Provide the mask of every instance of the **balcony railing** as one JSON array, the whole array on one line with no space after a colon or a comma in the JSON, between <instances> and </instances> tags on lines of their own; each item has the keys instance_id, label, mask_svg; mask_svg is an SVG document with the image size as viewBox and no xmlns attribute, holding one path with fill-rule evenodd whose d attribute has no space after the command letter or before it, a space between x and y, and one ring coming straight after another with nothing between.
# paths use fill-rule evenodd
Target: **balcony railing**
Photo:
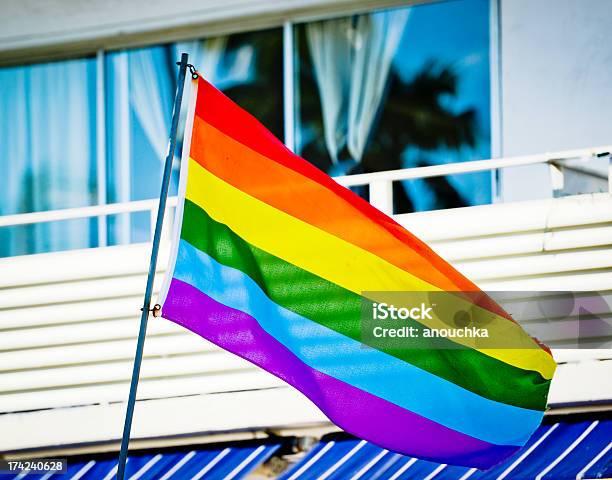
<instances>
[{"instance_id":1,"label":"balcony railing","mask_svg":"<svg viewBox=\"0 0 612 480\"><path fill-rule=\"evenodd\" d=\"M608 191L612 194L612 162L609 163L607 176L567 164L572 161L607 157L611 159L612 145L539 154L464 162L422 167L377 172L373 173L334 177L337 182L347 187L369 186L369 200L372 205L387 214L394 214L392 182L488 171L494 171L508 168L542 164L548 165L553 196L558 196L564 189L565 171L579 171L584 174L608 180ZM91 218L105 219L109 216L142 212L148 212L151 226L150 231L152 236L157 214L158 199L135 201L20 214L0 216L0 227L27 225L67 220ZM167 205L166 215L177 206L177 197L169 197ZM169 234L171 228L165 228L165 235Z\"/></svg>"}]
</instances>

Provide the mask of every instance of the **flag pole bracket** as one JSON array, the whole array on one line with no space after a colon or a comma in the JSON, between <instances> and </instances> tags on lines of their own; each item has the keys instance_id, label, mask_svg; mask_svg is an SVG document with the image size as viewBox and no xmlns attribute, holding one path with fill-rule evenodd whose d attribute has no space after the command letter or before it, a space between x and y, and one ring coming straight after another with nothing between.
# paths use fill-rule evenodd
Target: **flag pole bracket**
<instances>
[{"instance_id":1,"label":"flag pole bracket","mask_svg":"<svg viewBox=\"0 0 612 480\"><path fill-rule=\"evenodd\" d=\"M194 80L199 78L199 75L194 65L192 64L187 64L186 67L188 68L192 78ZM179 65L182 63L180 62L176 62L177 65Z\"/></svg>"},{"instance_id":2,"label":"flag pole bracket","mask_svg":"<svg viewBox=\"0 0 612 480\"><path fill-rule=\"evenodd\" d=\"M148 310L153 316L154 317L156 318L161 316L161 305L159 304L155 304L152 308ZM144 307L140 309L141 312L144 311Z\"/></svg>"}]
</instances>

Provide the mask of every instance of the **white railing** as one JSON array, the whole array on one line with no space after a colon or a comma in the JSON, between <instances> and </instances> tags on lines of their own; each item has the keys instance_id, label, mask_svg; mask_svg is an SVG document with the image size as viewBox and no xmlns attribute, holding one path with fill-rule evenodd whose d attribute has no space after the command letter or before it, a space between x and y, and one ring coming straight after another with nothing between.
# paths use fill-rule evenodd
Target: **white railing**
<instances>
[{"instance_id":1,"label":"white railing","mask_svg":"<svg viewBox=\"0 0 612 480\"><path fill-rule=\"evenodd\" d=\"M157 216L157 212L159 200L156 199L143 200L126 202L55 210L0 216L0 228L4 227L35 224L78 219L107 217L111 215L117 215L144 212L148 212L149 216L151 237L154 231ZM177 197L169 197L167 203L167 211L177 206Z\"/></svg>"},{"instance_id":2,"label":"white railing","mask_svg":"<svg viewBox=\"0 0 612 480\"><path fill-rule=\"evenodd\" d=\"M422 167L336 177L336 181L347 187L369 185L370 197L370 203L389 215L393 212L393 205L392 184L396 181L410 180L476 172L497 170L510 167L516 167L540 164L548 164L550 168L551 184L553 192L562 190L564 185L563 164L569 160L609 157L612 152L612 145L605 146L555 152L549 153L455 163ZM608 171L608 184L609 192L612 193L612 165Z\"/></svg>"},{"instance_id":3,"label":"white railing","mask_svg":"<svg viewBox=\"0 0 612 480\"><path fill-rule=\"evenodd\" d=\"M358 186L369 186L370 203L385 213L393 214L393 199L392 188L393 182L494 170L531 165L545 164L549 166L553 193L563 189L564 181L564 163L571 160L610 157L612 150L612 145L541 154L463 162L354 175L335 177L336 182L347 187ZM114 215L149 212L152 236L157 215L158 199L137 201L57 210L0 216L0 227L34 224L75 219L98 218ZM177 205L177 197L169 197L167 205L168 211ZM612 193L612 163L610 163L608 174L608 184L610 193ZM166 228L166 233L171 230Z\"/></svg>"}]
</instances>

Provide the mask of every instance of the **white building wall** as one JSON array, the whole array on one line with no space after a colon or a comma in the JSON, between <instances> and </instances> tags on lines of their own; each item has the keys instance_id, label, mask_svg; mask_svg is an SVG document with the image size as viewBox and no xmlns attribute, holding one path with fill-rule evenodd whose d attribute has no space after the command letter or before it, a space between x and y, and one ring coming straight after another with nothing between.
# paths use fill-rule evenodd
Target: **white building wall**
<instances>
[{"instance_id":1,"label":"white building wall","mask_svg":"<svg viewBox=\"0 0 612 480\"><path fill-rule=\"evenodd\" d=\"M612 109L612 42L610 36L610 21L612 17L612 3L608 0L501 0L500 17L502 132L502 157L609 144L612 137L610 113ZM505 201L541 198L550 192L547 167L543 165L508 169L503 174L502 194Z\"/></svg>"}]
</instances>

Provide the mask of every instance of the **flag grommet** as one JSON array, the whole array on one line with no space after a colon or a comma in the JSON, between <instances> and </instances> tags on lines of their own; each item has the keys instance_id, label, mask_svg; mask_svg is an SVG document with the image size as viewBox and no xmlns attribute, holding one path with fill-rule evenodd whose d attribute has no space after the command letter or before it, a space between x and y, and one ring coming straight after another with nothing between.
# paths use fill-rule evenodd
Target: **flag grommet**
<instances>
[{"instance_id":1,"label":"flag grommet","mask_svg":"<svg viewBox=\"0 0 612 480\"><path fill-rule=\"evenodd\" d=\"M161 316L161 306L160 304L156 304L152 307L154 308L149 309L149 312L152 313L153 317L157 317L156 318ZM140 311L143 311L144 309L145 308L141 308Z\"/></svg>"}]
</instances>

